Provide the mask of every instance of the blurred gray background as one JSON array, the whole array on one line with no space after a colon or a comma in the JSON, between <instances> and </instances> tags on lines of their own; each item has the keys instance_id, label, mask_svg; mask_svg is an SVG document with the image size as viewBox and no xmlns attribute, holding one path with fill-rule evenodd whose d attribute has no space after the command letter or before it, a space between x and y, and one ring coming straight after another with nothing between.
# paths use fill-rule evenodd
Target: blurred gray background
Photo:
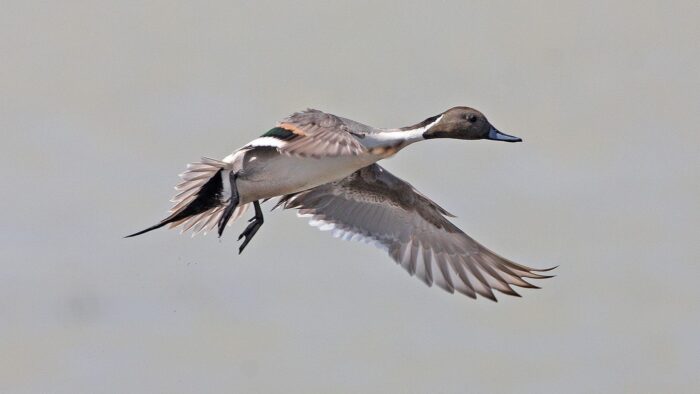
<instances>
[{"instance_id":1,"label":"blurred gray background","mask_svg":"<svg viewBox=\"0 0 700 394\"><path fill-rule=\"evenodd\" d=\"M699 205L700 9L698 2L464 2L207 2L4 2L0 16L0 119L3 187L0 292L0 391L13 393L220 392L553 392L693 392L700 383ZM237 222L222 238L179 236L177 231L158 231L132 240L121 237L164 218L178 173L201 156L223 157L271 127L277 120L296 110L314 107L380 127L410 125L457 104L480 108L499 129L524 138L524 144L436 140L413 146L383 164L458 216L454 223L499 254L536 267L559 265L556 278L538 282L542 290L524 290L520 299L501 296L499 304L446 293L410 277L380 251L362 244L339 241L310 227L290 211L274 213L241 257L235 240L245 221Z\"/></svg>"}]
</instances>

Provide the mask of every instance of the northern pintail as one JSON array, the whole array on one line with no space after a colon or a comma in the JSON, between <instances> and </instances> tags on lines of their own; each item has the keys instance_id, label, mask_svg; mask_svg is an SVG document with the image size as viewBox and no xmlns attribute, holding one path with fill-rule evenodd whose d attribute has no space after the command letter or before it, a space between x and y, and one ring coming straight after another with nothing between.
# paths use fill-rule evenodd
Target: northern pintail
<instances>
[{"instance_id":1,"label":"northern pintail","mask_svg":"<svg viewBox=\"0 0 700 394\"><path fill-rule=\"evenodd\" d=\"M455 107L412 126L393 129L376 128L314 109L295 113L279 122L276 126L222 160L204 158L199 162L189 164L181 177L169 216L153 226L129 236L139 235L166 225L197 233L210 231L216 227L220 238L226 226L242 216L252 204L256 213L238 239L244 238L238 253L246 247L264 222L260 202L275 197L282 197L273 208L298 209L299 216L311 217L310 224L343 239L366 241L386 250L395 262L430 286L434 283L449 292L457 291L472 298L480 295L496 301L493 290L519 297L511 286L538 288L522 278L549 278L541 273L549 269L535 269L515 263L495 254L464 233L446 218L454 216L411 186L375 163L391 156L414 142L436 138L517 142L522 139L497 131L480 111L467 107Z\"/></svg>"}]
</instances>

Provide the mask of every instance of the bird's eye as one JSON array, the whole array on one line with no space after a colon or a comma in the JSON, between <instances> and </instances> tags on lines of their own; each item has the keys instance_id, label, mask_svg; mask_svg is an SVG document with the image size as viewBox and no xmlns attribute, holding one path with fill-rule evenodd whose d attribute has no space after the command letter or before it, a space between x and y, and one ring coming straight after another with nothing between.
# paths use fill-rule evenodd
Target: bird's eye
<instances>
[{"instance_id":1,"label":"bird's eye","mask_svg":"<svg viewBox=\"0 0 700 394\"><path fill-rule=\"evenodd\" d=\"M471 123L475 123L477 120L477 116L472 114L467 116L467 121Z\"/></svg>"}]
</instances>

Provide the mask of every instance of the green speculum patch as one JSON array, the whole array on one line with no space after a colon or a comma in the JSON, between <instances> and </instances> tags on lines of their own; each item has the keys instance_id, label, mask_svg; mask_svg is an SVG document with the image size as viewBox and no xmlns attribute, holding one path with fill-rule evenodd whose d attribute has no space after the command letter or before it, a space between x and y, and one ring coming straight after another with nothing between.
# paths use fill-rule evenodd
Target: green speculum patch
<instances>
[{"instance_id":1,"label":"green speculum patch","mask_svg":"<svg viewBox=\"0 0 700 394\"><path fill-rule=\"evenodd\" d=\"M272 137L284 141L289 140L297 136L297 135L290 131L280 127L276 127L271 129L262 135L261 137Z\"/></svg>"}]
</instances>

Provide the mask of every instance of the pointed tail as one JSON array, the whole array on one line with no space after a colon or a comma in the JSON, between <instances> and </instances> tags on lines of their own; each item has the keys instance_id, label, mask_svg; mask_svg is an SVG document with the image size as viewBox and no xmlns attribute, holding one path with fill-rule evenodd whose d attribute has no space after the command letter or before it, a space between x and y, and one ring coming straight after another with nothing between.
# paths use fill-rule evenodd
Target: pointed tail
<instances>
[{"instance_id":1,"label":"pointed tail","mask_svg":"<svg viewBox=\"0 0 700 394\"><path fill-rule=\"evenodd\" d=\"M216 227L225 209L230 196L230 189L227 183L231 171L227 163L203 157L201 162L188 164L187 170L180 175L182 182L175 187L177 193L171 200L174 204L170 211L170 215L158 223L141 231L128 235L124 238L137 236L168 225L172 228L181 226L183 233L191 229L193 230L193 236L202 231L207 232ZM249 204L244 204L235 208L228 223L229 224L239 218L247 209Z\"/></svg>"}]
</instances>

